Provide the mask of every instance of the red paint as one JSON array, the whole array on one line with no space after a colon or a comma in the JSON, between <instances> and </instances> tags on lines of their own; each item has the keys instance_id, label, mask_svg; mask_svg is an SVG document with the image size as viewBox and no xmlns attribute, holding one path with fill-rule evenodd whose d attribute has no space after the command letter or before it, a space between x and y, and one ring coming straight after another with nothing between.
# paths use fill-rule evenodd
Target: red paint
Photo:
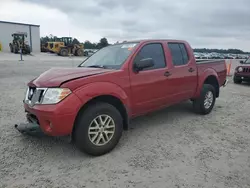
<instances>
[{"instance_id":1,"label":"red paint","mask_svg":"<svg viewBox=\"0 0 250 188\"><path fill-rule=\"evenodd\" d=\"M82 103L78 97L73 93L74 94L69 95L66 99L55 105L36 105L32 108L28 106L28 105L24 103L24 108L30 113L34 115L38 118L41 129L47 134L53 136L60 136L67 135L72 132L73 125L77 114L81 107ZM50 122L52 126L52 128L50 128L50 127Z\"/></svg>"},{"instance_id":2,"label":"red paint","mask_svg":"<svg viewBox=\"0 0 250 188\"><path fill-rule=\"evenodd\" d=\"M59 136L71 134L77 114L81 108L90 100L96 97L104 95L110 95L119 99L127 109L129 118L137 116L190 99L198 97L205 79L209 76L215 76L221 87L225 80L227 71L225 61L213 61L212 63L196 64L192 49L187 42L183 41L169 40L145 40L140 42L139 45L132 50L132 54L127 59L120 70L113 70L93 68L74 68L52 69L42 74L37 78L29 83L30 86L43 87L63 87L71 89L72 94L61 102L55 105L36 105L31 108L28 105L24 104L26 110L38 117L41 126L46 134L54 136ZM144 45L153 42L159 42L163 44L167 67L163 68L136 73L132 71L133 60L138 52ZM172 58L167 45L168 42L179 42L184 43L188 51L189 61L187 65L176 67L172 64ZM164 76L165 71L169 71L172 75L168 77ZM194 69L194 72L189 72L190 67ZM51 128L48 122L53 123Z\"/></svg>"}]
</instances>

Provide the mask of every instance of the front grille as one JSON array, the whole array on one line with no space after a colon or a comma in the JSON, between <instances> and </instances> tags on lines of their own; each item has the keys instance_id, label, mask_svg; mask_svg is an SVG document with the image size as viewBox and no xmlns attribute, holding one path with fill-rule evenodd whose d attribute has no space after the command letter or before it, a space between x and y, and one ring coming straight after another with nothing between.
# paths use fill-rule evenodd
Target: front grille
<instances>
[{"instance_id":1,"label":"front grille","mask_svg":"<svg viewBox=\"0 0 250 188\"><path fill-rule=\"evenodd\" d=\"M243 68L243 72L248 73L250 73L250 68L245 68L247 67Z\"/></svg>"},{"instance_id":2,"label":"front grille","mask_svg":"<svg viewBox=\"0 0 250 188\"><path fill-rule=\"evenodd\" d=\"M29 87L26 94L25 99L25 103L29 104L30 106L34 106L35 104L39 104L41 103L46 90L46 88L41 88Z\"/></svg>"}]
</instances>

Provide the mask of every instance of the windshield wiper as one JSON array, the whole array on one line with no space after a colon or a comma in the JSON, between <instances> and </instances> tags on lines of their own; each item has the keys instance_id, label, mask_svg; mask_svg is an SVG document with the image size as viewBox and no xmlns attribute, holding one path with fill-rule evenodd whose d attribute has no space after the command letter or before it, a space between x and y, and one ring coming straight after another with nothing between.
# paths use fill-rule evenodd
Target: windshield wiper
<instances>
[{"instance_id":1,"label":"windshield wiper","mask_svg":"<svg viewBox=\"0 0 250 188\"><path fill-rule=\"evenodd\" d=\"M92 66L87 66L85 67L94 68L101 68L105 69L106 67L103 65L90 65Z\"/></svg>"}]
</instances>

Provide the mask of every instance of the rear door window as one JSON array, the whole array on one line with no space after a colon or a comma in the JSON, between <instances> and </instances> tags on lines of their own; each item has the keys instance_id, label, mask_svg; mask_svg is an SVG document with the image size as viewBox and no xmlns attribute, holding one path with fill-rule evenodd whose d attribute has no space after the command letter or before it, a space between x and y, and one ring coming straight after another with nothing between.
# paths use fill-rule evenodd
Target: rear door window
<instances>
[{"instance_id":1,"label":"rear door window","mask_svg":"<svg viewBox=\"0 0 250 188\"><path fill-rule=\"evenodd\" d=\"M182 43L168 43L168 46L170 50L172 58L173 64L174 66L178 66L185 65L188 63L189 59L187 51L185 45Z\"/></svg>"},{"instance_id":2,"label":"rear door window","mask_svg":"<svg viewBox=\"0 0 250 188\"><path fill-rule=\"evenodd\" d=\"M181 49L183 60L184 65L188 63L189 59L188 54L186 48L184 44L179 44L179 45Z\"/></svg>"}]
</instances>

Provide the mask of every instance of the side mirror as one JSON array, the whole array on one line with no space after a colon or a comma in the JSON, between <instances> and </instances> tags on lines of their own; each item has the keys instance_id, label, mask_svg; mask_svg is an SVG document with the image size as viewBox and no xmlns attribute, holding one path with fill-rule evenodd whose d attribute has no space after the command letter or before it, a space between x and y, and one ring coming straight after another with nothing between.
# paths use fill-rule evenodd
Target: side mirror
<instances>
[{"instance_id":1,"label":"side mirror","mask_svg":"<svg viewBox=\"0 0 250 188\"><path fill-rule=\"evenodd\" d=\"M154 66L154 62L152 58L147 58L140 60L141 61L135 63L134 66L135 71L139 72L140 71L146 68L149 68Z\"/></svg>"},{"instance_id":2,"label":"side mirror","mask_svg":"<svg viewBox=\"0 0 250 188\"><path fill-rule=\"evenodd\" d=\"M243 62L241 59L240 64L244 64L244 60Z\"/></svg>"}]
</instances>

